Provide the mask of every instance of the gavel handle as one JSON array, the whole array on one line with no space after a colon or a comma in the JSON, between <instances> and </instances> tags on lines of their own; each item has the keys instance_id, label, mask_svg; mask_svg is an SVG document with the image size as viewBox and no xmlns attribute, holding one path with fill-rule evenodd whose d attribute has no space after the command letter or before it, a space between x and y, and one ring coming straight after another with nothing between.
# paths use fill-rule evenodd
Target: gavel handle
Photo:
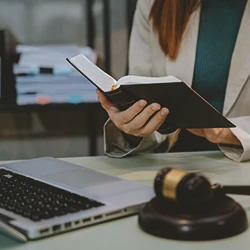
<instances>
[{"instance_id":1,"label":"gavel handle","mask_svg":"<svg viewBox=\"0 0 250 250\"><path fill-rule=\"evenodd\" d=\"M224 192L222 193L227 194L246 195L250 195L250 186L225 186L216 184L211 187L215 190L214 191Z\"/></svg>"}]
</instances>

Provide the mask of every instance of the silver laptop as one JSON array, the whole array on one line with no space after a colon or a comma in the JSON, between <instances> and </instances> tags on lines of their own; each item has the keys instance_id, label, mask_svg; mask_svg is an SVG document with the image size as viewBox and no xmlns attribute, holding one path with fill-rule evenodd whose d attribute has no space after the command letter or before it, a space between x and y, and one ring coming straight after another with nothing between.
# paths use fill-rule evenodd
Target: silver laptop
<instances>
[{"instance_id":1,"label":"silver laptop","mask_svg":"<svg viewBox=\"0 0 250 250\"><path fill-rule=\"evenodd\" d=\"M0 231L18 240L25 241L45 237L83 227L121 217L137 213L142 205L153 197L154 193L152 187L148 187L135 182L128 181L121 178L108 175L83 167L68 163L64 161L49 157L35 159L1 165L0 166Z\"/></svg>"}]
</instances>

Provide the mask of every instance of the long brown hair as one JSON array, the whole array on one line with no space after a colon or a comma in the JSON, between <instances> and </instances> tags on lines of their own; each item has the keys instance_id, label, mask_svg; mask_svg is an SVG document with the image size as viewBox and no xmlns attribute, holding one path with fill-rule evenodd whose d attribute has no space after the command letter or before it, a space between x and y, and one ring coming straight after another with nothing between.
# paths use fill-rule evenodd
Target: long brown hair
<instances>
[{"instance_id":1,"label":"long brown hair","mask_svg":"<svg viewBox=\"0 0 250 250\"><path fill-rule=\"evenodd\" d=\"M159 33L159 42L162 49L165 54L169 56L173 60L177 58L182 38L184 32L190 17L193 12L200 6L201 0L155 0L150 11L149 18L152 19L153 25L154 30Z\"/></svg>"}]
</instances>

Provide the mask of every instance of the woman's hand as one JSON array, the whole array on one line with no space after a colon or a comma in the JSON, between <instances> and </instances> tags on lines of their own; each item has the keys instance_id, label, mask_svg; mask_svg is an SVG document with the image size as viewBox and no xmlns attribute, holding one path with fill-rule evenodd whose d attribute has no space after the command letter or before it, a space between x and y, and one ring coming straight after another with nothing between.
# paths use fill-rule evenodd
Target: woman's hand
<instances>
[{"instance_id":1,"label":"woman's hand","mask_svg":"<svg viewBox=\"0 0 250 250\"><path fill-rule=\"evenodd\" d=\"M132 106L125 111L121 111L111 102L110 102L100 90L97 90L98 99L103 107L107 112L110 118L116 126L116 127L127 134L142 137L148 136L158 129L164 121L170 111L166 108L161 108L159 104L155 103L151 104L146 107L146 100L141 100L137 102ZM155 114L149 121L147 120L154 114Z\"/></svg>"},{"instance_id":2,"label":"woman's hand","mask_svg":"<svg viewBox=\"0 0 250 250\"><path fill-rule=\"evenodd\" d=\"M198 136L204 137L208 140L213 143L220 144L224 144L241 145L241 143L236 136L232 133L230 129L226 128L208 128L204 129L189 129L187 130Z\"/></svg>"}]
</instances>

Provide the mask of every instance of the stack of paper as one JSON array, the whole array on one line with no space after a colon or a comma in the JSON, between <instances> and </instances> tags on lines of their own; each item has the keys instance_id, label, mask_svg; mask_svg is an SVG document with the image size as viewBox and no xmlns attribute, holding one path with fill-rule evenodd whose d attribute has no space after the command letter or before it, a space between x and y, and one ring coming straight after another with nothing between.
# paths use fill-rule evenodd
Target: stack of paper
<instances>
[{"instance_id":1,"label":"stack of paper","mask_svg":"<svg viewBox=\"0 0 250 250\"><path fill-rule=\"evenodd\" d=\"M19 45L17 48L17 52L21 53L19 63L14 66L14 72L16 76L17 104L19 105L38 104L61 103L67 103L76 104L86 102L97 102L97 97L93 85L88 83L88 80L78 73L66 60L66 58L81 53L90 59L94 63L96 63L96 54L90 47L82 47L74 45L60 46L31 46Z\"/></svg>"}]
</instances>

